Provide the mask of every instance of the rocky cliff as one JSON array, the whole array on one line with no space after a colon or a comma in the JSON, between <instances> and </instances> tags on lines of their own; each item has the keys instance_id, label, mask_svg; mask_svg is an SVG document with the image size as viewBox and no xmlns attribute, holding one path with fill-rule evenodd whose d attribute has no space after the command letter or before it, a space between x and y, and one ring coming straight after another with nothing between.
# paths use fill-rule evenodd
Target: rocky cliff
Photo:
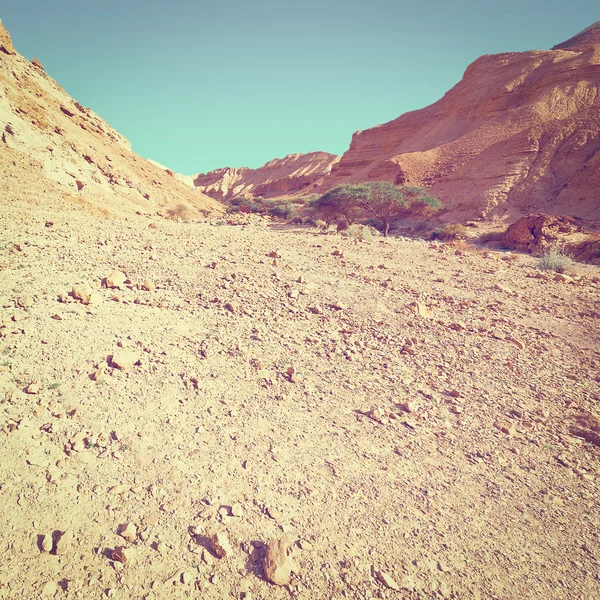
<instances>
[{"instance_id":1,"label":"rocky cliff","mask_svg":"<svg viewBox=\"0 0 600 600\"><path fill-rule=\"evenodd\" d=\"M146 212L183 205L189 210L222 210L217 202L177 180L172 173L154 165L132 152L129 142L90 109L73 100L56 82L45 73L39 61L29 61L15 51L9 33L0 23L0 202L18 202L82 206L104 214L133 211Z\"/></svg>"},{"instance_id":2,"label":"rocky cliff","mask_svg":"<svg viewBox=\"0 0 600 600\"><path fill-rule=\"evenodd\" d=\"M449 218L516 216L533 212L600 217L600 21L551 50L482 56L467 68L462 80L436 103L423 109L405 114L386 124L354 134L350 147L325 180L322 189L328 189L340 183L370 180L383 180L429 187L450 210Z\"/></svg>"},{"instance_id":3,"label":"rocky cliff","mask_svg":"<svg viewBox=\"0 0 600 600\"><path fill-rule=\"evenodd\" d=\"M315 152L306 154L291 154L282 159L275 159L256 169L244 168L224 168L215 170L205 174L199 174L194 181L195 186L204 193L219 200L226 200L239 196L250 195L267 197L314 191L339 160L339 156L323 152Z\"/></svg>"}]
</instances>

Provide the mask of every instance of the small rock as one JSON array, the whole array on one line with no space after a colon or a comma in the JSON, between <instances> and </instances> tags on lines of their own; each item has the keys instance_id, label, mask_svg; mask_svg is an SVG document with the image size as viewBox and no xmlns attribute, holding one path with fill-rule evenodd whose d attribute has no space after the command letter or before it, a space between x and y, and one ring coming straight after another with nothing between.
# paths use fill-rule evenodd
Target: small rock
<instances>
[{"instance_id":1,"label":"small rock","mask_svg":"<svg viewBox=\"0 0 600 600\"><path fill-rule=\"evenodd\" d=\"M29 394L37 394L39 393L41 388L39 384L36 382L30 384L26 387L25 392Z\"/></svg>"},{"instance_id":2,"label":"small rock","mask_svg":"<svg viewBox=\"0 0 600 600\"><path fill-rule=\"evenodd\" d=\"M514 291L510 288L501 284L496 284L495 283L494 288L496 291L500 291L508 294L512 294L513 292Z\"/></svg>"},{"instance_id":3,"label":"small rock","mask_svg":"<svg viewBox=\"0 0 600 600\"><path fill-rule=\"evenodd\" d=\"M25 309L29 308L34 305L32 304L34 303L32 297L28 295L23 295L16 298L15 303L16 307Z\"/></svg>"},{"instance_id":4,"label":"small rock","mask_svg":"<svg viewBox=\"0 0 600 600\"><path fill-rule=\"evenodd\" d=\"M494 427L504 433L510 437L516 433L516 424L498 421L494 423Z\"/></svg>"},{"instance_id":5,"label":"small rock","mask_svg":"<svg viewBox=\"0 0 600 600\"><path fill-rule=\"evenodd\" d=\"M91 287L85 283L81 285L76 285L72 287L72 295L74 299L80 300L82 304L87 305L91 304L92 296L93 292Z\"/></svg>"},{"instance_id":6,"label":"small rock","mask_svg":"<svg viewBox=\"0 0 600 600\"><path fill-rule=\"evenodd\" d=\"M224 304L224 308L231 313L234 314L238 311L238 307L237 303L233 302L228 302Z\"/></svg>"},{"instance_id":7,"label":"small rock","mask_svg":"<svg viewBox=\"0 0 600 600\"><path fill-rule=\"evenodd\" d=\"M43 552L47 552L49 553L51 552L53 547L53 543L52 536L50 535L45 535L42 537L41 544L41 548Z\"/></svg>"},{"instance_id":8,"label":"small rock","mask_svg":"<svg viewBox=\"0 0 600 600\"><path fill-rule=\"evenodd\" d=\"M268 547L263 564L264 574L267 580L276 585L282 586L290 583L291 579L291 571L297 572L298 568L291 556L292 550L292 540L287 534L281 539L271 542Z\"/></svg>"},{"instance_id":9,"label":"small rock","mask_svg":"<svg viewBox=\"0 0 600 600\"><path fill-rule=\"evenodd\" d=\"M156 286L155 285L152 281L147 279L146 281L145 279L141 286L141 289L147 291L154 291Z\"/></svg>"},{"instance_id":10,"label":"small rock","mask_svg":"<svg viewBox=\"0 0 600 600\"><path fill-rule=\"evenodd\" d=\"M132 544L136 540L137 536L137 529L136 525L132 523L127 523L129 524L119 526L119 535Z\"/></svg>"},{"instance_id":11,"label":"small rock","mask_svg":"<svg viewBox=\"0 0 600 600\"><path fill-rule=\"evenodd\" d=\"M58 587L56 583L52 581L47 581L49 582L46 582L41 591L41 596L44 597L54 597L58 590Z\"/></svg>"},{"instance_id":12,"label":"small rock","mask_svg":"<svg viewBox=\"0 0 600 600\"><path fill-rule=\"evenodd\" d=\"M111 365L112 366L121 370L126 370L132 368L140 359L139 355L135 352L130 350L123 350L115 353L112 357L110 361Z\"/></svg>"},{"instance_id":13,"label":"small rock","mask_svg":"<svg viewBox=\"0 0 600 600\"><path fill-rule=\"evenodd\" d=\"M126 280L127 280L127 276L123 273L115 270L109 275L104 279L106 288L117 288L121 289L124 285Z\"/></svg>"},{"instance_id":14,"label":"small rock","mask_svg":"<svg viewBox=\"0 0 600 600\"><path fill-rule=\"evenodd\" d=\"M232 554L233 554L233 550L230 544L227 534L223 532L215 534L210 538L210 544L212 549L218 558L223 558Z\"/></svg>"},{"instance_id":15,"label":"small rock","mask_svg":"<svg viewBox=\"0 0 600 600\"><path fill-rule=\"evenodd\" d=\"M231 511L231 515L234 517L240 517L240 518L244 516L244 511L241 505L237 503L232 506Z\"/></svg>"},{"instance_id":16,"label":"small rock","mask_svg":"<svg viewBox=\"0 0 600 600\"><path fill-rule=\"evenodd\" d=\"M111 554L112 560L122 564L134 563L136 560L136 552L134 548L128 548L121 546L114 548Z\"/></svg>"},{"instance_id":17,"label":"small rock","mask_svg":"<svg viewBox=\"0 0 600 600\"><path fill-rule=\"evenodd\" d=\"M60 536L56 542L55 551L57 555L63 555L67 553L73 546L74 538L72 531L64 531Z\"/></svg>"},{"instance_id":18,"label":"small rock","mask_svg":"<svg viewBox=\"0 0 600 600\"><path fill-rule=\"evenodd\" d=\"M189 585L193 580L193 574L190 572L183 572L181 575L181 582L186 585Z\"/></svg>"},{"instance_id":19,"label":"small rock","mask_svg":"<svg viewBox=\"0 0 600 600\"><path fill-rule=\"evenodd\" d=\"M405 402L401 404L402 409L406 412L408 413L412 413L418 410L419 406L419 403L413 400L410 400Z\"/></svg>"},{"instance_id":20,"label":"small rock","mask_svg":"<svg viewBox=\"0 0 600 600\"><path fill-rule=\"evenodd\" d=\"M506 336L504 340L513 344L519 348L520 350L524 350L525 346L522 342L515 338L510 336Z\"/></svg>"},{"instance_id":21,"label":"small rock","mask_svg":"<svg viewBox=\"0 0 600 600\"><path fill-rule=\"evenodd\" d=\"M388 574L382 571L377 571L376 575L380 582L390 589L397 591L401 589L398 583Z\"/></svg>"}]
</instances>

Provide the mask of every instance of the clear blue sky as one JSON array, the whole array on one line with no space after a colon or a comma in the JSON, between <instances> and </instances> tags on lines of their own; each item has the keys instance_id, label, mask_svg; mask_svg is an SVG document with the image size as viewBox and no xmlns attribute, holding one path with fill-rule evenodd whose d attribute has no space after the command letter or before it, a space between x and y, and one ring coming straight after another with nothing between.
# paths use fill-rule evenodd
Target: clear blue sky
<instances>
[{"instance_id":1,"label":"clear blue sky","mask_svg":"<svg viewBox=\"0 0 600 600\"><path fill-rule=\"evenodd\" d=\"M188 175L224 166L257 166L288 153L321 150L340 154L348 147L352 133L396 118L401 114L436 101L459 80L468 64L482 54L550 48L600 19L599 0L504 0L494 3L477 0L303 0L212 0L99 0L3 0L0 15L20 53L40 60L47 70L75 99L94 110L132 141L134 151Z\"/></svg>"}]
</instances>

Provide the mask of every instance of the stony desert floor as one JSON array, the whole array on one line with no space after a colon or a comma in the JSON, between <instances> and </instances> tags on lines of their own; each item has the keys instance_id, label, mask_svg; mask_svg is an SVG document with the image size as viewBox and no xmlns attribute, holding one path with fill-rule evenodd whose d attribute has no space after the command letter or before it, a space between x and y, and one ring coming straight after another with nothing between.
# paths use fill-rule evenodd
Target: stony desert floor
<instances>
[{"instance_id":1,"label":"stony desert floor","mask_svg":"<svg viewBox=\"0 0 600 600\"><path fill-rule=\"evenodd\" d=\"M215 222L182 223L156 217L96 218L81 210L53 210L14 203L0 207L0 598L159 598L334 599L591 599L600 597L600 420L599 268L580 265L576 277L541 277L534 258L405 239L360 242L311 230L278 230L257 224L237 227ZM262 567L268 544L285 536L291 547L282 560L292 579L284 586L268 582ZM116 289L101 282L115 271L126 274ZM85 304L71 296L74 285L84 290Z\"/></svg>"}]
</instances>

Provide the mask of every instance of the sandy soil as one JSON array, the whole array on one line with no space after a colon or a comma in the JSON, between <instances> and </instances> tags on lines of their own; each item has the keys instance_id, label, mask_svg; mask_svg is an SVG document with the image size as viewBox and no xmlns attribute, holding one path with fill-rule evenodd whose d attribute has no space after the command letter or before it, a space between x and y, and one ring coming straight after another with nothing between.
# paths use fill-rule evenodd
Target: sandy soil
<instances>
[{"instance_id":1,"label":"sandy soil","mask_svg":"<svg viewBox=\"0 0 600 600\"><path fill-rule=\"evenodd\" d=\"M539 277L533 258L458 250L441 244L398 239L361 243L311 230L273 230L257 224L241 228L209 222L181 223L141 215L119 220L92 217L85 210L56 210L16 203L0 208L0 402L0 598L74 598L435 599L590 599L600 597L600 519L599 410L599 269L581 264L578 276L561 281ZM293 545L291 583L278 586L266 580L263 568L266 545L287 534ZM85 305L68 295L78 283L92 286L92 303ZM209 538L224 533L232 547L219 559ZM128 277L118 290L103 287L102 280L116 270ZM133 352L131 368L117 369L124 350Z\"/></svg>"}]
</instances>

